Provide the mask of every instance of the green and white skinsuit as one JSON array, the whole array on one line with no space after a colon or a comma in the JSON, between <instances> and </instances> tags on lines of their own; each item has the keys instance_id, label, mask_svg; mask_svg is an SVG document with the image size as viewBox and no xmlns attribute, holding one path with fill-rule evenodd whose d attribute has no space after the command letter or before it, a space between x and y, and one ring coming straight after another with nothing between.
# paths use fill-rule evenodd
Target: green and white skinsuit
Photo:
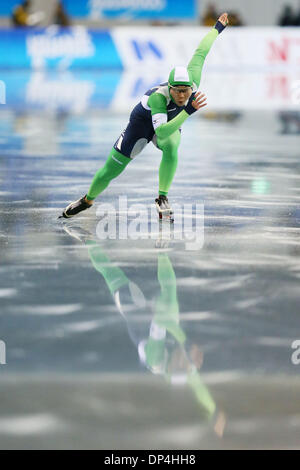
<instances>
[{"instance_id":1,"label":"green and white skinsuit","mask_svg":"<svg viewBox=\"0 0 300 470\"><path fill-rule=\"evenodd\" d=\"M162 157L159 169L159 195L167 195L176 171L178 159L178 149L180 142L180 128L184 122L195 109L190 105L200 84L202 71L206 56L218 35L225 27L218 22L201 41L187 67L177 67L171 71L168 82L148 90L142 98L140 103L133 109L128 126L118 139L111 151L104 166L97 171L87 194L87 199L92 201L107 187L112 180L122 173L130 161L151 141L162 151ZM170 86L185 85L191 86L193 92L191 98L185 102L184 106L177 106L170 94Z\"/></svg>"}]
</instances>

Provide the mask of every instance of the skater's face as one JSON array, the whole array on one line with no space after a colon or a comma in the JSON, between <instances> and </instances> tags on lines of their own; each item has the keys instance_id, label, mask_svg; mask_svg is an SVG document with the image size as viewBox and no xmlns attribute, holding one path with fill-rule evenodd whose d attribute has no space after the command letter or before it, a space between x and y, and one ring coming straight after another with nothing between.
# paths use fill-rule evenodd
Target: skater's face
<instances>
[{"instance_id":1,"label":"skater's face","mask_svg":"<svg viewBox=\"0 0 300 470\"><path fill-rule=\"evenodd\" d=\"M184 106L185 102L189 99L192 94L192 88L189 86L177 85L179 86L170 87L170 93L175 103L179 106Z\"/></svg>"}]
</instances>

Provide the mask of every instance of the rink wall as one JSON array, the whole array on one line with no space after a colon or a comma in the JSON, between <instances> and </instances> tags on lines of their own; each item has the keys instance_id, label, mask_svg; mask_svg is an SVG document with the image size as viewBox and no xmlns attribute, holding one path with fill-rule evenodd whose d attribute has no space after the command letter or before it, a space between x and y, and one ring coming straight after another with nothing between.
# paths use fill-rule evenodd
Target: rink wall
<instances>
[{"instance_id":1,"label":"rink wall","mask_svg":"<svg viewBox=\"0 0 300 470\"><path fill-rule=\"evenodd\" d=\"M93 31L79 26L67 29L52 26L43 30L31 29L0 29L0 68L61 69L91 68L96 69L115 69L126 70L133 68L169 69L175 64L186 64L201 39L209 29L200 27L120 27L109 30ZM219 70L230 69L261 70L276 67L300 67L300 28L243 28L233 28L226 30L214 45L214 52L208 56L207 67L212 67Z\"/></svg>"},{"instance_id":2,"label":"rink wall","mask_svg":"<svg viewBox=\"0 0 300 470\"><path fill-rule=\"evenodd\" d=\"M167 80L169 71L174 65L187 64L199 42L208 28L163 27L141 28L116 28L111 30L91 31L81 27L66 29L51 27L43 30L0 30L0 103L15 109L29 108L80 111L91 108L108 108L117 112L126 112L135 105L146 90ZM299 111L300 99L300 28L233 28L225 31L216 41L206 60L201 82L201 90L205 92L211 109L291 109Z\"/></svg>"}]
</instances>

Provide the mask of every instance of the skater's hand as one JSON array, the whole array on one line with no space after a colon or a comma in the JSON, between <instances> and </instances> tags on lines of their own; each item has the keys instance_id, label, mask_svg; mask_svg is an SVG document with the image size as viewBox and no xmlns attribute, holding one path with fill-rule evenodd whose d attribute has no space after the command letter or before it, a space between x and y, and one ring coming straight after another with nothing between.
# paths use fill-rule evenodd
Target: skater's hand
<instances>
[{"instance_id":1,"label":"skater's hand","mask_svg":"<svg viewBox=\"0 0 300 470\"><path fill-rule=\"evenodd\" d=\"M223 26L227 26L229 24L228 15L227 13L223 13L218 19L218 20Z\"/></svg>"},{"instance_id":2,"label":"skater's hand","mask_svg":"<svg viewBox=\"0 0 300 470\"><path fill-rule=\"evenodd\" d=\"M214 27L218 31L219 35L225 28L229 23L228 16L228 14L227 13L223 13L219 18Z\"/></svg>"},{"instance_id":3,"label":"skater's hand","mask_svg":"<svg viewBox=\"0 0 300 470\"><path fill-rule=\"evenodd\" d=\"M191 104L195 110L198 110L203 107L207 105L206 98L205 94L200 92L198 92L195 94L195 98L191 103Z\"/></svg>"},{"instance_id":4,"label":"skater's hand","mask_svg":"<svg viewBox=\"0 0 300 470\"><path fill-rule=\"evenodd\" d=\"M188 103L185 108L186 112L191 115L192 114L201 108L207 105L205 94L200 92L197 92L196 94L189 99Z\"/></svg>"}]
</instances>

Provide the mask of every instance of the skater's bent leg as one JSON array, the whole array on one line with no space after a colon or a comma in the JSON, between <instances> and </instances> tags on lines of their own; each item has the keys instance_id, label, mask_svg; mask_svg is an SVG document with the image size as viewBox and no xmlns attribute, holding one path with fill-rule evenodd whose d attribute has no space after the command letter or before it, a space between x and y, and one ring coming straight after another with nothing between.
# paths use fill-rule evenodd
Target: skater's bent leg
<instances>
[{"instance_id":1,"label":"skater's bent leg","mask_svg":"<svg viewBox=\"0 0 300 470\"><path fill-rule=\"evenodd\" d=\"M110 153L104 166L96 172L86 197L87 201L93 201L98 195L104 191L111 181L113 179L120 175L131 160L131 159L125 156L113 148Z\"/></svg>"},{"instance_id":2,"label":"skater's bent leg","mask_svg":"<svg viewBox=\"0 0 300 470\"><path fill-rule=\"evenodd\" d=\"M181 132L177 131L166 139L158 139L157 143L159 147L163 152L160 166L159 171L159 195L163 195L167 196L170 187L174 177L176 171L178 160L178 149L180 142L180 133Z\"/></svg>"}]
</instances>

